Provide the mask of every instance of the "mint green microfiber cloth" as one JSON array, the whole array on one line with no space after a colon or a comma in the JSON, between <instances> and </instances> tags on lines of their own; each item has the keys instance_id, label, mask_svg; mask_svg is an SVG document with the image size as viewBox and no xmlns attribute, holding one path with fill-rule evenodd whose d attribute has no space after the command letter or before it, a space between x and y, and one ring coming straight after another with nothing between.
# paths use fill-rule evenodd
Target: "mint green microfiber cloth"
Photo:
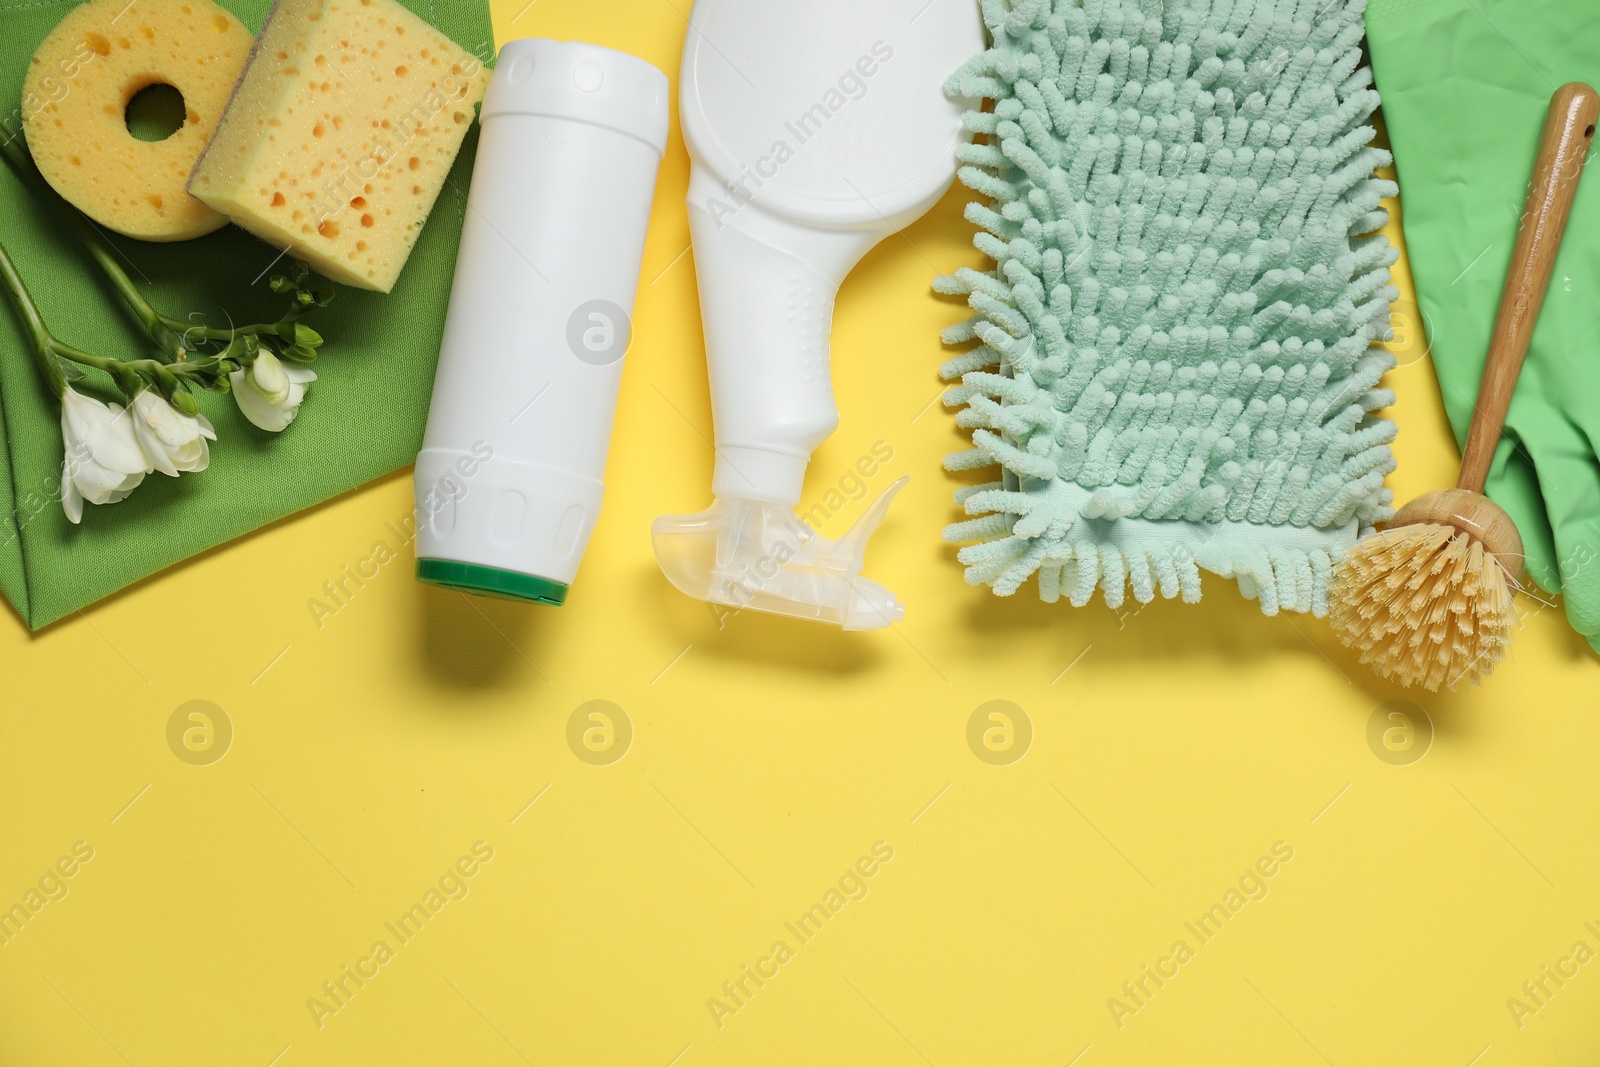
<instances>
[{"instance_id":1,"label":"mint green microfiber cloth","mask_svg":"<svg viewBox=\"0 0 1600 1067\"><path fill-rule=\"evenodd\" d=\"M190 556L412 463L420 444L462 225L476 135L470 134L392 295L341 288L333 305L304 319L327 338L310 391L296 422L281 434L260 432L239 415L232 397L206 394L201 405L218 430L208 470L178 479L149 476L127 501L88 509L81 527L66 521L59 502L62 454L58 407L38 380L21 324L6 299L0 297L0 426L6 458L0 469L0 591L34 630ZM106 355L147 356L148 344L65 226L0 163L0 235L51 328L62 341ZM168 315L202 312L214 324L227 324L224 309L239 322L275 321L285 298L267 291L276 250L232 227L193 241L154 245L106 234L149 300ZM15 134L24 69L39 42L72 7L72 1L0 0L0 100L5 101L3 137ZM494 55L489 13L484 0L405 0L414 11L488 63ZM252 30L259 29L270 5L264 0L222 0Z\"/></svg>"},{"instance_id":2,"label":"mint green microfiber cloth","mask_svg":"<svg viewBox=\"0 0 1600 1067\"><path fill-rule=\"evenodd\" d=\"M1407 250L1446 410L1460 441L1467 431L1545 110L1554 88L1571 80L1600 84L1600 7L1591 0L1375 0L1367 15L1371 51L1401 185ZM1576 202L1487 486L1487 495L1511 514L1524 541L1528 573L1544 590L1562 594L1569 623L1600 651L1600 336L1600 180L1589 174L1579 185Z\"/></svg>"},{"instance_id":3,"label":"mint green microfiber cloth","mask_svg":"<svg viewBox=\"0 0 1600 1067\"><path fill-rule=\"evenodd\" d=\"M960 425L972 429L973 448L946 459L951 471L1000 466L999 480L961 489L956 498L974 518L948 528L969 579L1008 596L1036 573L1042 599L1084 605L1098 587L1111 606L1163 596L1199 600L1201 568L1232 579L1270 615L1284 609L1325 614L1331 564L1359 535L1393 514L1383 479L1392 468L1393 424L1373 414L1394 399L1378 382L1394 359L1375 343L1387 339L1394 248L1376 231L1387 220L1378 200L1395 189L1373 173L1389 161L1366 122L1379 102L1361 58L1362 4L1323 0L986 0L981 7L994 44L950 79L951 93L994 100L993 113L968 113L967 126L985 139L964 149L963 182L991 202L968 205L977 247L996 261L993 271L961 270L935 287L966 296L974 315L944 332L946 343L981 342L943 366Z\"/></svg>"}]
</instances>

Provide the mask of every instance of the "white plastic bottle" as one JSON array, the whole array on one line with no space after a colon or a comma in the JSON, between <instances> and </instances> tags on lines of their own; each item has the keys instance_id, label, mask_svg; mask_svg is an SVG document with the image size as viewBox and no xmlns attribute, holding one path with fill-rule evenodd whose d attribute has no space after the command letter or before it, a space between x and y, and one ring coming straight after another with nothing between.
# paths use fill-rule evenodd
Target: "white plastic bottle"
<instances>
[{"instance_id":1,"label":"white plastic bottle","mask_svg":"<svg viewBox=\"0 0 1600 1067\"><path fill-rule=\"evenodd\" d=\"M665 574L683 592L708 601L872 630L900 620L904 609L885 587L860 576L867 542L904 480L889 487L837 543L812 531L796 513L809 456L838 424L829 366L833 301L843 279L872 246L924 214L955 179L962 111L975 103L948 100L944 80L984 46L978 6L969 0L696 0L681 73L680 118L692 162L688 207L707 352L716 446L712 508L694 515L660 517L653 526L656 554Z\"/></svg>"},{"instance_id":2,"label":"white plastic bottle","mask_svg":"<svg viewBox=\"0 0 1600 1067\"><path fill-rule=\"evenodd\" d=\"M601 509L604 472L655 182L668 131L669 81L656 67L627 54L582 43L527 38L504 46L482 103L482 128L427 429L416 467L418 579L492 596L559 604L564 601Z\"/></svg>"}]
</instances>

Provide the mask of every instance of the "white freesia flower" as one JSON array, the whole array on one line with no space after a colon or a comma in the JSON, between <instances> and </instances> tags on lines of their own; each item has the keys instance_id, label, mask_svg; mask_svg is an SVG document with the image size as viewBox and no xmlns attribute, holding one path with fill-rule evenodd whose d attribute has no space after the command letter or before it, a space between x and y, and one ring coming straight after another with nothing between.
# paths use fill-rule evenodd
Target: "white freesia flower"
<instances>
[{"instance_id":1,"label":"white freesia flower","mask_svg":"<svg viewBox=\"0 0 1600 1067\"><path fill-rule=\"evenodd\" d=\"M297 364L286 364L268 349L262 348L250 368L233 371L229 376L232 392L240 410L251 423L264 430L278 432L286 428L296 417L309 383L318 378L313 371Z\"/></svg>"},{"instance_id":2,"label":"white freesia flower","mask_svg":"<svg viewBox=\"0 0 1600 1067\"><path fill-rule=\"evenodd\" d=\"M76 524L81 521L84 500L98 505L114 503L126 498L142 481L152 465L138 439L129 413L119 405L105 403L77 392L69 387L62 397L62 428L65 450L62 484L62 505L69 520Z\"/></svg>"},{"instance_id":3,"label":"white freesia flower","mask_svg":"<svg viewBox=\"0 0 1600 1067\"><path fill-rule=\"evenodd\" d=\"M175 478L181 472L197 472L205 470L209 462L208 441L217 439L213 427L204 415L190 415L179 410L156 392L146 389L135 396L130 411L134 432L150 463L150 469Z\"/></svg>"}]
</instances>

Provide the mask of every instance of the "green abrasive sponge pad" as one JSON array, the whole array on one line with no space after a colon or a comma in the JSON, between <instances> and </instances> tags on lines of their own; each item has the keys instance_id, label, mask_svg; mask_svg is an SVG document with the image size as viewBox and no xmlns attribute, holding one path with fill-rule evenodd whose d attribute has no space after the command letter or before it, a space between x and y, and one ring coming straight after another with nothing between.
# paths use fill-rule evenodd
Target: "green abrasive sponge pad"
<instances>
[{"instance_id":1,"label":"green abrasive sponge pad","mask_svg":"<svg viewBox=\"0 0 1600 1067\"><path fill-rule=\"evenodd\" d=\"M941 369L973 446L946 459L953 472L998 467L998 479L966 486L956 496L970 518L946 529L970 580L1008 596L1035 574L1042 599L1084 605L1099 588L1111 606L1163 596L1199 600L1201 569L1231 578L1270 615L1281 609L1326 614L1330 566L1357 538L1390 516L1393 424L1375 414L1394 400L1379 382L1394 358L1377 344L1388 339L1393 247L1376 231L1387 221L1379 199L1397 191L1373 172L1390 162L1367 123L1379 101L1361 54L1363 4L1324 0L985 0L981 7L993 44L951 77L950 93L993 101L992 110L968 113L961 180L982 198L967 207L977 248L995 261L990 271L964 269L935 283L938 291L965 296L973 314L944 333L945 343L967 347Z\"/></svg>"}]
</instances>

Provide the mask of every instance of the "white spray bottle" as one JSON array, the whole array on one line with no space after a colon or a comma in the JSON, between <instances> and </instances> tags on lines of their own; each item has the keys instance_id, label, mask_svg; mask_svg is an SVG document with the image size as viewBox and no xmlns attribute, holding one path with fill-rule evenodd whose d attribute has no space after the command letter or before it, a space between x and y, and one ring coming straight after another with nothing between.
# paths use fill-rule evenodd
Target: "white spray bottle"
<instances>
[{"instance_id":1,"label":"white spray bottle","mask_svg":"<svg viewBox=\"0 0 1600 1067\"><path fill-rule=\"evenodd\" d=\"M904 608L888 589L860 575L868 542L905 478L887 488L838 542L815 533L796 513L810 456L838 424L830 373L830 334L835 295L848 272L875 244L917 219L937 202L955 178L962 111L973 102L951 101L943 93L943 81L985 44L977 3L957 0L697 0L690 20L681 75L680 119L692 163L687 201L706 344L715 433L714 504L696 515L659 517L652 528L655 551L664 573L682 592L712 603L828 622L858 631L886 627L903 618Z\"/></svg>"}]
</instances>

